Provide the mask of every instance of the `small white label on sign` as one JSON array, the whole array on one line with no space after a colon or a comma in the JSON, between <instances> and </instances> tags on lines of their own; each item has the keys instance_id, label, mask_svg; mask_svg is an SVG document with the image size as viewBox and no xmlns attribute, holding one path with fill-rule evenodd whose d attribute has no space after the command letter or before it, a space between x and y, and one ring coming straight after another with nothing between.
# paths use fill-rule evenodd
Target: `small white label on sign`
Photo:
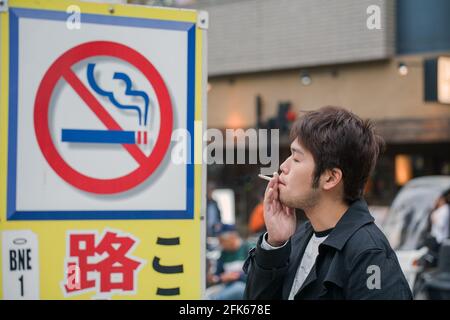
<instances>
[{"instance_id":1,"label":"small white label on sign","mask_svg":"<svg viewBox=\"0 0 450 320\"><path fill-rule=\"evenodd\" d=\"M3 289L4 299L8 300L27 299L25 300L39 299L39 277L38 244L37 235L30 230L16 230L12 231L2 231L2 263Z\"/></svg>"}]
</instances>

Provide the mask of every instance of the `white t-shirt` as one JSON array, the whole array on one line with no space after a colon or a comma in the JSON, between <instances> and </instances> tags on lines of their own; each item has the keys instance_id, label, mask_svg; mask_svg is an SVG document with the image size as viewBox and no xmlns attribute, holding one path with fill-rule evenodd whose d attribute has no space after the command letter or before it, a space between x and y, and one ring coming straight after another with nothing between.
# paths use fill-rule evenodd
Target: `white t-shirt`
<instances>
[{"instance_id":1,"label":"white t-shirt","mask_svg":"<svg viewBox=\"0 0 450 320\"><path fill-rule=\"evenodd\" d=\"M328 236L328 231L327 235L319 237L313 234L307 245L295 277L293 282L289 296L288 300L293 300L299 289L300 289L314 265L319 252L318 251L319 246ZM287 242L282 246L278 247L274 247L269 244L266 239L268 233L265 233L260 247L265 250L275 250L281 248L285 246Z\"/></svg>"}]
</instances>

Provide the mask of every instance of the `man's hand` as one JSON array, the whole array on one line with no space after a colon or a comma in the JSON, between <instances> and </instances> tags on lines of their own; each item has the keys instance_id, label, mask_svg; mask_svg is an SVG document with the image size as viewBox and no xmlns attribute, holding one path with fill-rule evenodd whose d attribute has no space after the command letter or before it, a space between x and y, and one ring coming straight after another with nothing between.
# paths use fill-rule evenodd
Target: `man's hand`
<instances>
[{"instance_id":1,"label":"man's hand","mask_svg":"<svg viewBox=\"0 0 450 320\"><path fill-rule=\"evenodd\" d=\"M240 277L240 272L225 272L220 275L220 278L223 283L226 283L238 280Z\"/></svg>"},{"instance_id":2,"label":"man's hand","mask_svg":"<svg viewBox=\"0 0 450 320\"><path fill-rule=\"evenodd\" d=\"M216 284L220 281L220 277L214 274L208 274L207 277L207 283L211 285Z\"/></svg>"},{"instance_id":3,"label":"man's hand","mask_svg":"<svg viewBox=\"0 0 450 320\"><path fill-rule=\"evenodd\" d=\"M279 183L279 177L278 173L275 173L267 186L264 198L264 218L266 227L268 234L268 243L273 246L281 246L295 233L296 225L296 219L295 210L282 204L279 199L279 191L278 187Z\"/></svg>"}]
</instances>

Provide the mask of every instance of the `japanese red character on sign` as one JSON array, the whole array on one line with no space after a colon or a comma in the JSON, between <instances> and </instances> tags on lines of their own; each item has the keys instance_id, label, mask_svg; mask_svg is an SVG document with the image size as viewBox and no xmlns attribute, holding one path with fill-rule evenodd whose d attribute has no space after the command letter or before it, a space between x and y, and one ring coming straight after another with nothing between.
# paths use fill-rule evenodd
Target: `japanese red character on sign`
<instances>
[{"instance_id":1,"label":"japanese red character on sign","mask_svg":"<svg viewBox=\"0 0 450 320\"><path fill-rule=\"evenodd\" d=\"M120 236L117 232L107 231L101 239L97 239L96 233L74 233L69 235L69 255L66 266L67 272L64 289L67 294L90 290L97 290L99 294L110 293L114 291L133 292L136 288L136 282L137 272L143 261L128 255L137 241L130 236Z\"/></svg>"}]
</instances>

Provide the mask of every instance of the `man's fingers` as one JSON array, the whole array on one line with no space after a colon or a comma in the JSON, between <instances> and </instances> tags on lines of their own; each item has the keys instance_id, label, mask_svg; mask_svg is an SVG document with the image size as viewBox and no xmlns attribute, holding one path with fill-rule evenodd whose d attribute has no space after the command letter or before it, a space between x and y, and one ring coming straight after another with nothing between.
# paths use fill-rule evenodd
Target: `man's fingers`
<instances>
[{"instance_id":1,"label":"man's fingers","mask_svg":"<svg viewBox=\"0 0 450 320\"><path fill-rule=\"evenodd\" d=\"M276 173L274 173L273 177L272 177L267 185L265 193L265 197L267 195L270 188L274 188L275 185L278 181L278 174Z\"/></svg>"},{"instance_id":2,"label":"man's fingers","mask_svg":"<svg viewBox=\"0 0 450 320\"><path fill-rule=\"evenodd\" d=\"M271 179L268 184L267 184L265 193L265 197L267 197L268 193L271 188L273 188L273 184L274 182L272 177Z\"/></svg>"},{"instance_id":3,"label":"man's fingers","mask_svg":"<svg viewBox=\"0 0 450 320\"><path fill-rule=\"evenodd\" d=\"M273 176L267 185L264 200L265 205L266 209L270 211L271 213L272 214L276 214L283 211L283 209L284 209L279 200L278 181L279 175L275 172Z\"/></svg>"},{"instance_id":4,"label":"man's fingers","mask_svg":"<svg viewBox=\"0 0 450 320\"><path fill-rule=\"evenodd\" d=\"M274 194L273 196L275 200L278 200L278 173L274 172L273 175L272 180L271 178L270 183L272 183L271 188L273 188L274 192Z\"/></svg>"},{"instance_id":5,"label":"man's fingers","mask_svg":"<svg viewBox=\"0 0 450 320\"><path fill-rule=\"evenodd\" d=\"M282 207L280 202L276 200L275 202L274 200L274 205L275 211L279 212L282 211Z\"/></svg>"},{"instance_id":6,"label":"man's fingers","mask_svg":"<svg viewBox=\"0 0 450 320\"><path fill-rule=\"evenodd\" d=\"M273 199L277 201L279 200L278 197L278 184L275 184L274 188L273 189Z\"/></svg>"},{"instance_id":7,"label":"man's fingers","mask_svg":"<svg viewBox=\"0 0 450 320\"><path fill-rule=\"evenodd\" d=\"M269 188L268 186L265 196L264 201L265 202L269 203L273 201L273 190L274 192L273 188Z\"/></svg>"},{"instance_id":8,"label":"man's fingers","mask_svg":"<svg viewBox=\"0 0 450 320\"><path fill-rule=\"evenodd\" d=\"M277 172L274 172L273 176L270 182L274 182L272 183L277 184L279 179L279 176Z\"/></svg>"},{"instance_id":9,"label":"man's fingers","mask_svg":"<svg viewBox=\"0 0 450 320\"><path fill-rule=\"evenodd\" d=\"M266 188L265 197L267 196L270 189L273 189L277 180L275 177L272 177L268 184Z\"/></svg>"},{"instance_id":10,"label":"man's fingers","mask_svg":"<svg viewBox=\"0 0 450 320\"><path fill-rule=\"evenodd\" d=\"M264 200L266 207L269 208L270 208L276 211L280 211L281 209L281 204L276 197L276 190L270 187Z\"/></svg>"},{"instance_id":11,"label":"man's fingers","mask_svg":"<svg viewBox=\"0 0 450 320\"><path fill-rule=\"evenodd\" d=\"M295 210L294 208L286 207L285 206L285 212L289 215L291 215L295 214Z\"/></svg>"}]
</instances>

